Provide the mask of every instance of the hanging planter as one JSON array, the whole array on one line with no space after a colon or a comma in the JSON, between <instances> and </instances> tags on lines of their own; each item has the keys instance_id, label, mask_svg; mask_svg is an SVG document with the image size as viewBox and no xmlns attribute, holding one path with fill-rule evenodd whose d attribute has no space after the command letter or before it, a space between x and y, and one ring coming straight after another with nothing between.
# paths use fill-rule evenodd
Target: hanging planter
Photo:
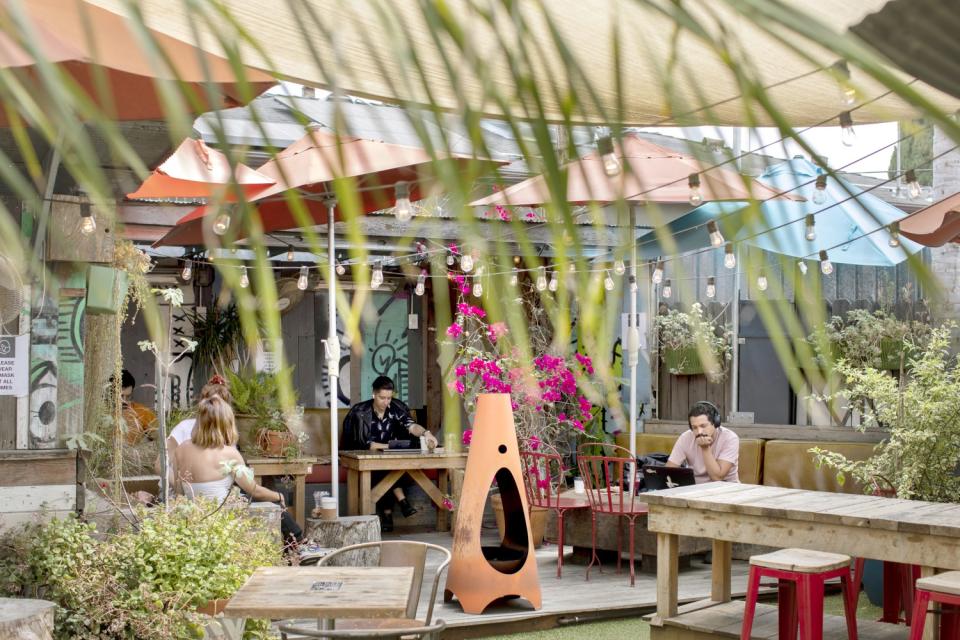
<instances>
[{"instance_id":1,"label":"hanging planter","mask_svg":"<svg viewBox=\"0 0 960 640\"><path fill-rule=\"evenodd\" d=\"M661 353L664 365L672 375L697 375L705 373L705 370L697 349L695 345L679 348L662 348Z\"/></svg>"},{"instance_id":2,"label":"hanging planter","mask_svg":"<svg viewBox=\"0 0 960 640\"><path fill-rule=\"evenodd\" d=\"M882 338L880 341L880 368L884 370L899 370L901 366L901 356L905 369L907 365L907 347L904 342L889 338Z\"/></svg>"}]
</instances>

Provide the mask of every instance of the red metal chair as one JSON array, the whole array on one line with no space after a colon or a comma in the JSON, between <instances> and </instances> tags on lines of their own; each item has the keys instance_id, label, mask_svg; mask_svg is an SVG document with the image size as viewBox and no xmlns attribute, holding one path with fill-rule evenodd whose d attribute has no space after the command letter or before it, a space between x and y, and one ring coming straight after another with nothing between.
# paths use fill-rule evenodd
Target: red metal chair
<instances>
[{"instance_id":1,"label":"red metal chair","mask_svg":"<svg viewBox=\"0 0 960 640\"><path fill-rule=\"evenodd\" d=\"M648 513L647 505L639 497L630 492L631 487L623 486L628 480L631 472L636 479L637 466L628 449L612 444L584 444L578 450L578 464L585 486L591 509L592 527L592 556L587 568L586 577L589 581L590 569L595 562L600 565L596 549L597 515L602 514L618 517L617 524L617 538L618 542L617 565L618 574L621 570L622 536L619 518L627 518L629 525L630 586L634 586L635 582L634 552L635 548L635 522L637 518ZM587 454L592 449L598 449L604 453L600 455Z\"/></svg>"},{"instance_id":2,"label":"red metal chair","mask_svg":"<svg viewBox=\"0 0 960 640\"><path fill-rule=\"evenodd\" d=\"M521 462L524 471L526 496L530 505L553 510L557 515L557 535L558 557L557 579L561 578L564 547L564 515L566 511L591 508L586 495L572 496L560 494L566 487L565 473L567 469L564 465L562 455L555 453L521 451Z\"/></svg>"}]
</instances>

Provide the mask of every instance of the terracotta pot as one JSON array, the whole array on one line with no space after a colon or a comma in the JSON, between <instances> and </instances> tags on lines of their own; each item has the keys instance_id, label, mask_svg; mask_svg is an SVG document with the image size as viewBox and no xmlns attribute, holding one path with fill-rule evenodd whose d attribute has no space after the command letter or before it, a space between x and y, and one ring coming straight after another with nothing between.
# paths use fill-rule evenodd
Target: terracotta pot
<instances>
[{"instance_id":1,"label":"terracotta pot","mask_svg":"<svg viewBox=\"0 0 960 640\"><path fill-rule=\"evenodd\" d=\"M545 534L546 527L550 510L544 507L530 506L530 519L531 533L535 547L539 548L542 544ZM505 530L505 526L503 510L501 499L499 494L494 494L490 496L490 501L494 514L501 539L503 538Z\"/></svg>"},{"instance_id":2,"label":"terracotta pot","mask_svg":"<svg viewBox=\"0 0 960 640\"><path fill-rule=\"evenodd\" d=\"M262 429L257 432L257 445L264 455L275 457L282 457L289 446L295 443L295 435L288 431L282 432Z\"/></svg>"}]
</instances>

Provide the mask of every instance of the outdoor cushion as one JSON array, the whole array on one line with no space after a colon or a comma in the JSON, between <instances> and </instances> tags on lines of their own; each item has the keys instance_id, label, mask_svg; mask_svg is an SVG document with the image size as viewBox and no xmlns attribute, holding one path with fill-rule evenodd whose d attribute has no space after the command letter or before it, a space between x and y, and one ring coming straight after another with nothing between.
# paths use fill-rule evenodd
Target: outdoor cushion
<instances>
[{"instance_id":1,"label":"outdoor cushion","mask_svg":"<svg viewBox=\"0 0 960 640\"><path fill-rule=\"evenodd\" d=\"M863 487L848 476L842 485L837 479L835 471L825 466L817 468L813 454L809 453L809 449L816 447L840 453L854 460L863 460L872 455L875 444L869 443L829 442L782 440L767 440L764 447L762 480L764 485L841 493L863 494Z\"/></svg>"}]
</instances>

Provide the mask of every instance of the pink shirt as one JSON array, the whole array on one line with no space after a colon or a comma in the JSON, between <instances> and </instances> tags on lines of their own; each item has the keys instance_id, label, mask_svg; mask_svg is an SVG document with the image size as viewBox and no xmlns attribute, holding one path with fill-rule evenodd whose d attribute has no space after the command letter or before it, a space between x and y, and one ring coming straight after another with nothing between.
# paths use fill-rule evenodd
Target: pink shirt
<instances>
[{"instance_id":1,"label":"pink shirt","mask_svg":"<svg viewBox=\"0 0 960 640\"><path fill-rule=\"evenodd\" d=\"M693 469L697 483L703 483L712 481L708 474L704 460L702 449L696 442L696 435L694 431L688 429L677 440L669 457L669 461L679 465L685 462ZM732 431L724 426L716 430L714 440L710 447L716 461L726 461L732 463L732 467L723 480L729 482L739 482L738 469L739 447L739 437Z\"/></svg>"}]
</instances>

